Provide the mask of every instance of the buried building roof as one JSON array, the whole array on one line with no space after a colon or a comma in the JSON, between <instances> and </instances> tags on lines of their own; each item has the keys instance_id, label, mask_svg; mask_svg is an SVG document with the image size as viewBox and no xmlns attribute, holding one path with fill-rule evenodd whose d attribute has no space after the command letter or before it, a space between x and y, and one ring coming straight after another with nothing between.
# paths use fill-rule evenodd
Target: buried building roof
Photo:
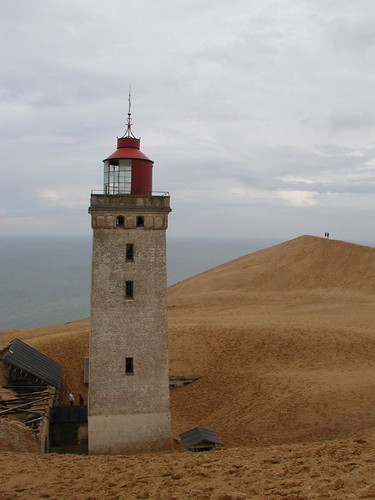
<instances>
[{"instance_id":1,"label":"buried building roof","mask_svg":"<svg viewBox=\"0 0 375 500\"><path fill-rule=\"evenodd\" d=\"M59 388L61 383L62 373L62 366L58 364L43 354L18 339L14 339L3 351L2 358L3 362L9 366L23 371L39 379L44 384L53 386Z\"/></svg>"},{"instance_id":2,"label":"buried building roof","mask_svg":"<svg viewBox=\"0 0 375 500\"><path fill-rule=\"evenodd\" d=\"M222 445L224 444L219 437L214 431L203 428L197 427L190 430L180 434L180 438L183 444L186 449L197 450L210 449L217 445Z\"/></svg>"}]
</instances>

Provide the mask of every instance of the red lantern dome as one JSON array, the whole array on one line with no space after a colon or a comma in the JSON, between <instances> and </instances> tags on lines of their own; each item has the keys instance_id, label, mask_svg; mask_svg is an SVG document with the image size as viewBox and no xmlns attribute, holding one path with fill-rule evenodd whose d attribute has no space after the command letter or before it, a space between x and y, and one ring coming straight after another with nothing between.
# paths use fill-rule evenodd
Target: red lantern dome
<instances>
[{"instance_id":1,"label":"red lantern dome","mask_svg":"<svg viewBox=\"0 0 375 500\"><path fill-rule=\"evenodd\" d=\"M123 137L117 139L117 150L104 160L104 192L107 194L152 195L152 173L153 161L151 160L140 151L140 139L135 137L131 129L131 115L130 108L131 104L129 91L129 108L127 122L127 130Z\"/></svg>"}]
</instances>

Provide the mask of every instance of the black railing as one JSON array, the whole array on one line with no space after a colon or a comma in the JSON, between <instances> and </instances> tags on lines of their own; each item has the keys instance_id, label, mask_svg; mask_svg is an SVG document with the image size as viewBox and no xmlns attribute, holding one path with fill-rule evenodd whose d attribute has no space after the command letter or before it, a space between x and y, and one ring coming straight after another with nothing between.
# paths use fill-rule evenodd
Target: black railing
<instances>
[{"instance_id":1,"label":"black railing","mask_svg":"<svg viewBox=\"0 0 375 500\"><path fill-rule=\"evenodd\" d=\"M146 196L141 194L120 193L116 193L116 194L108 192L104 190L91 190L91 194L94 195L99 195L114 196L118 195L129 196L137 197L138 196ZM156 196L169 197L169 192L165 191L152 191L151 195L149 196Z\"/></svg>"}]
</instances>

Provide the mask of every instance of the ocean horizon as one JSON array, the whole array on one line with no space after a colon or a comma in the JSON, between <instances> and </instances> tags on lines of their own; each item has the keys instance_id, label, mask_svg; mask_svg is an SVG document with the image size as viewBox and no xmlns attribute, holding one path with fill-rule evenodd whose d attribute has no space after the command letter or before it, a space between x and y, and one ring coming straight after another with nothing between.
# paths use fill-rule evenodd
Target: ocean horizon
<instances>
[{"instance_id":1,"label":"ocean horizon","mask_svg":"<svg viewBox=\"0 0 375 500\"><path fill-rule=\"evenodd\" d=\"M0 236L0 331L4 330L66 323L88 317L90 312L91 260L92 235L79 236ZM219 238L189 237L168 237L167 242L167 274L168 286L241 256L281 243L284 239ZM372 245L363 241L361 244Z\"/></svg>"}]
</instances>

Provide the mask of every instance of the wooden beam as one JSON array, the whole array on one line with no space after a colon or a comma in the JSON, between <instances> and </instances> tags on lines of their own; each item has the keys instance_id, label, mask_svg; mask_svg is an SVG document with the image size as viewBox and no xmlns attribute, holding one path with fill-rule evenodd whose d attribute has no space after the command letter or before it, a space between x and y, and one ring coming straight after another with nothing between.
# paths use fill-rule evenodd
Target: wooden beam
<instances>
[{"instance_id":1,"label":"wooden beam","mask_svg":"<svg viewBox=\"0 0 375 500\"><path fill-rule=\"evenodd\" d=\"M32 406L32 402L29 401L29 402L19 405L18 405L15 407L4 410L0 412L0 416L1 416L8 413L12 410L19 408L28 407ZM43 398L33 401L36 402L43 401Z\"/></svg>"},{"instance_id":2,"label":"wooden beam","mask_svg":"<svg viewBox=\"0 0 375 500\"><path fill-rule=\"evenodd\" d=\"M14 409L8 413L8 415L24 413L27 413L36 415L40 415L41 412L39 411L35 411L27 409Z\"/></svg>"},{"instance_id":3,"label":"wooden beam","mask_svg":"<svg viewBox=\"0 0 375 500\"><path fill-rule=\"evenodd\" d=\"M37 421L39 421L43 419L44 417L45 416L42 416L35 418L31 420L28 420L24 422L27 426L28 425Z\"/></svg>"}]
</instances>

